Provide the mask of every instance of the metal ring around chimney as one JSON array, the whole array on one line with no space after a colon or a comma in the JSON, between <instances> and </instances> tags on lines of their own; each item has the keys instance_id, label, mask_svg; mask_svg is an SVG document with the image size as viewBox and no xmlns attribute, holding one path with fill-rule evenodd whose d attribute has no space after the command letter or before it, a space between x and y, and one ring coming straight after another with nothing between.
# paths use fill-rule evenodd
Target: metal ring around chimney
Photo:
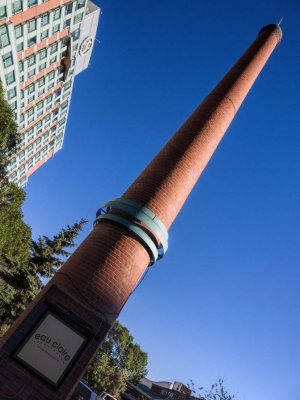
<instances>
[{"instance_id":1,"label":"metal ring around chimney","mask_svg":"<svg viewBox=\"0 0 300 400\"><path fill-rule=\"evenodd\" d=\"M95 224L99 223L102 220L110 220L126 227L143 242L150 255L152 265L157 259L162 258L168 248L168 232L165 226L159 218L150 210L146 207L129 199L121 198L105 203L96 213L96 217ZM131 221L124 217L114 214L108 213L112 209L117 209L125 212L134 218L136 221ZM150 235L137 224L137 222L143 223L160 242L160 247L155 243Z\"/></svg>"}]
</instances>

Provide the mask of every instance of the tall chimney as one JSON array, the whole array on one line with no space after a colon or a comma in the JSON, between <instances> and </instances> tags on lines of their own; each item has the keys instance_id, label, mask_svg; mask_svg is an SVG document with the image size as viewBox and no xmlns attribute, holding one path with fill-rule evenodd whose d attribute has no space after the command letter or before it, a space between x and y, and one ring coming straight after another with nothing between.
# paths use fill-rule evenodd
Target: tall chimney
<instances>
[{"instance_id":1,"label":"tall chimney","mask_svg":"<svg viewBox=\"0 0 300 400\"><path fill-rule=\"evenodd\" d=\"M104 204L98 212L93 230L41 292L15 322L1 341L0 358L0 398L17 400L68 399L102 341L147 268L163 255L167 248L168 230L208 162L262 68L281 39L282 33L278 25L272 24L262 28L258 36L248 49L128 189L122 197Z\"/></svg>"}]
</instances>

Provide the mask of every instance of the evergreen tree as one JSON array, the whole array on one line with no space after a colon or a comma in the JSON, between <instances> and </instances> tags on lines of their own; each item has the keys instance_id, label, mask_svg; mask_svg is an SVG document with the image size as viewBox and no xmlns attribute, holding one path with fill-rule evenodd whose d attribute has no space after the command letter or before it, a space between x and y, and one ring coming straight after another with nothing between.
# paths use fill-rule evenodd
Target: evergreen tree
<instances>
[{"instance_id":1,"label":"evergreen tree","mask_svg":"<svg viewBox=\"0 0 300 400\"><path fill-rule=\"evenodd\" d=\"M63 261L60 257L65 257L70 254L66 249L75 245L74 240L78 235L82 227L87 221L83 219L80 222L63 229L51 239L46 236L42 236L36 241L32 240L29 249L29 257L21 259L18 257L12 257L2 254L0 261L0 333L4 333L7 328L35 297L42 288L43 284L40 278L51 278L55 273L58 268L62 265Z\"/></svg>"},{"instance_id":2,"label":"evergreen tree","mask_svg":"<svg viewBox=\"0 0 300 400\"><path fill-rule=\"evenodd\" d=\"M63 263L62 257L64 258L70 254L66 249L70 248L74 246L74 240L78 235L82 229L83 225L87 222L84 218L72 226L68 225L64 228L56 235L51 239L46 236L39 237L37 241L31 241L30 252L30 263L38 275L49 278L52 277L55 272Z\"/></svg>"}]
</instances>

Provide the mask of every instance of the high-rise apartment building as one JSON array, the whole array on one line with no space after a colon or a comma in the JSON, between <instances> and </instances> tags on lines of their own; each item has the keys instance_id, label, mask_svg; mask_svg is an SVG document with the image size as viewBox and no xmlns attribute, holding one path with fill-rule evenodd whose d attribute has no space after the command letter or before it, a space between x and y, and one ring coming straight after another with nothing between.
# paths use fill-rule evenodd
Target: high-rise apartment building
<instances>
[{"instance_id":1,"label":"high-rise apartment building","mask_svg":"<svg viewBox=\"0 0 300 400\"><path fill-rule=\"evenodd\" d=\"M11 159L8 169L9 178L21 186L25 185L30 175L58 151L62 148L74 77L88 66L96 34L100 11L99 7L88 0L0 0L0 77L8 101L15 114L15 120L18 124L21 141L21 147L17 154Z\"/></svg>"}]
</instances>

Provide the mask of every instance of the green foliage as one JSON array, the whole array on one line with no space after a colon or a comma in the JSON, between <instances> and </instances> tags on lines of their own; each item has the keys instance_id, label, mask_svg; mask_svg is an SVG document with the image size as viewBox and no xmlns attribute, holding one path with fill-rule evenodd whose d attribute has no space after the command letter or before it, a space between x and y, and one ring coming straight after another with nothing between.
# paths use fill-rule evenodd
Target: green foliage
<instances>
[{"instance_id":1,"label":"green foliage","mask_svg":"<svg viewBox=\"0 0 300 400\"><path fill-rule=\"evenodd\" d=\"M43 287L41 277L51 278L63 262L60 257L70 255L65 249L74 246L74 242L86 220L82 219L80 222L61 230L58 235L54 235L53 240L46 236L42 236L36 241L31 240L28 247L29 252L28 256L21 259L17 253L17 257L8 256L3 252L0 260L0 322L3 326L0 332L5 330L26 307L33 299Z\"/></svg>"},{"instance_id":2,"label":"green foliage","mask_svg":"<svg viewBox=\"0 0 300 400\"><path fill-rule=\"evenodd\" d=\"M89 367L86 377L90 387L94 389L98 393L104 391L109 393L115 397L119 398L121 393L125 390L127 381L129 377L127 371L123 369L116 367L108 354L98 351L96 356L98 360L93 362L92 366Z\"/></svg>"},{"instance_id":3,"label":"green foliage","mask_svg":"<svg viewBox=\"0 0 300 400\"><path fill-rule=\"evenodd\" d=\"M83 225L87 222L84 218L72 226L68 225L64 228L56 235L51 239L46 236L39 237L37 241L31 241L30 252L30 264L35 268L35 273L47 278L52 277L55 272L63 263L62 256L63 258L71 254L66 249L74 246L74 240L82 229Z\"/></svg>"},{"instance_id":4,"label":"green foliage","mask_svg":"<svg viewBox=\"0 0 300 400\"><path fill-rule=\"evenodd\" d=\"M0 80L0 184L2 185L3 180L5 180L6 173L5 168L7 166L10 156L16 152L19 142L19 137L17 131L17 125L13 119L13 112L4 97L3 92L3 88Z\"/></svg>"},{"instance_id":5,"label":"green foliage","mask_svg":"<svg viewBox=\"0 0 300 400\"><path fill-rule=\"evenodd\" d=\"M25 199L25 192L14 184L12 183L8 183L0 189L0 255L4 255L15 260L27 260L29 257L29 251L31 240L31 229L23 220L23 215L21 207ZM1 260L0 262L0 268L1 266Z\"/></svg>"},{"instance_id":6,"label":"green foliage","mask_svg":"<svg viewBox=\"0 0 300 400\"><path fill-rule=\"evenodd\" d=\"M94 360L89 367L86 376L89 385L97 392L105 391L116 397L120 397L120 393L124 391L126 384L128 380L137 384L147 373L146 367L147 365L147 353L143 352L138 344L133 343L133 338L126 327L122 326L117 320L115 324L108 334L105 340L96 354Z\"/></svg>"}]
</instances>

